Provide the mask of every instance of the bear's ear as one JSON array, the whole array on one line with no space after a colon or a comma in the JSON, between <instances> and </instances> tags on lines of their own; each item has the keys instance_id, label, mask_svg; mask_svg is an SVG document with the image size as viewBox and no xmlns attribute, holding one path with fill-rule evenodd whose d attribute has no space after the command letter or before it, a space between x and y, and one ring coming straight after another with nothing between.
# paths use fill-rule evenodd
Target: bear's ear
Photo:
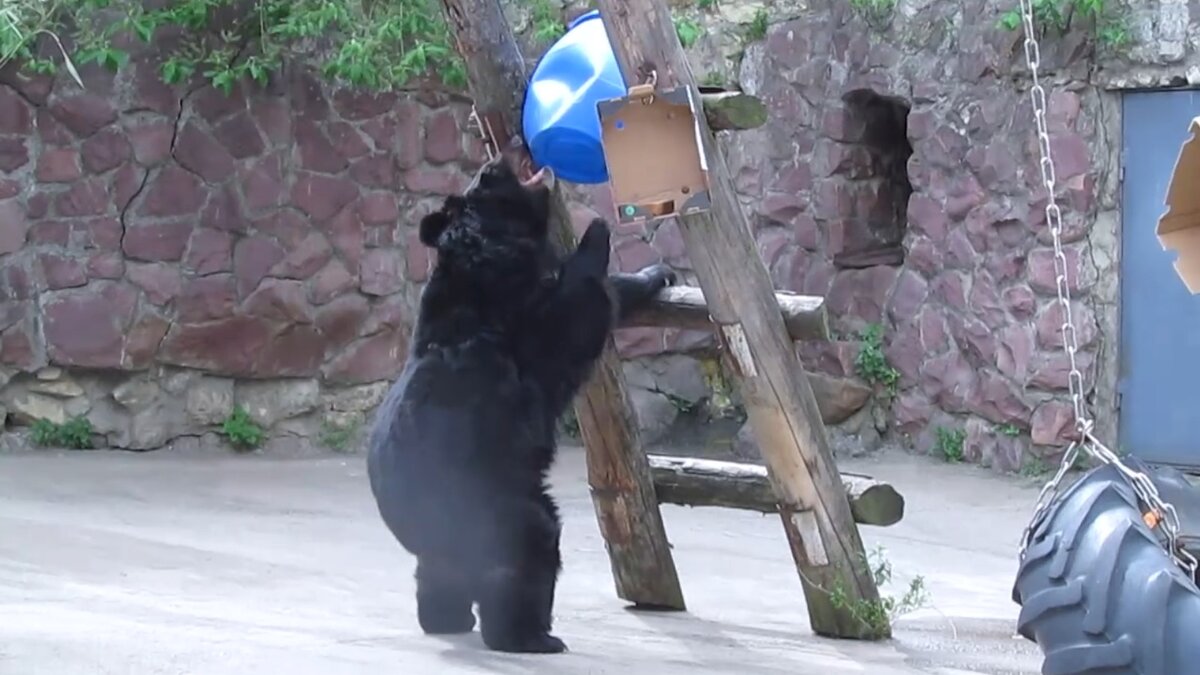
<instances>
[{"instance_id":1,"label":"bear's ear","mask_svg":"<svg viewBox=\"0 0 1200 675\"><path fill-rule=\"evenodd\" d=\"M450 219L444 211L440 210L429 214L422 218L419 224L419 238L422 244L431 248L436 248L438 239L450 223Z\"/></svg>"},{"instance_id":2,"label":"bear's ear","mask_svg":"<svg viewBox=\"0 0 1200 675\"><path fill-rule=\"evenodd\" d=\"M458 196L448 196L441 209L423 217L419 224L419 239L425 245L431 248L436 248L438 240L447 227L465 211L466 200Z\"/></svg>"}]
</instances>

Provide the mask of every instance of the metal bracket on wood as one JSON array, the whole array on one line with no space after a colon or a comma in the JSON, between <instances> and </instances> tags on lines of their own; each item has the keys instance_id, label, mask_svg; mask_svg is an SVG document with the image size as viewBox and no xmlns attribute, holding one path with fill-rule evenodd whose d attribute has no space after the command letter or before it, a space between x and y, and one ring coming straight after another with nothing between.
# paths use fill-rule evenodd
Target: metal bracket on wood
<instances>
[{"instance_id":1,"label":"metal bracket on wood","mask_svg":"<svg viewBox=\"0 0 1200 675\"><path fill-rule=\"evenodd\" d=\"M485 111L481 115L474 103L468 121L484 144L489 160L493 159L511 142L511 137L503 121L503 116L497 111Z\"/></svg>"}]
</instances>

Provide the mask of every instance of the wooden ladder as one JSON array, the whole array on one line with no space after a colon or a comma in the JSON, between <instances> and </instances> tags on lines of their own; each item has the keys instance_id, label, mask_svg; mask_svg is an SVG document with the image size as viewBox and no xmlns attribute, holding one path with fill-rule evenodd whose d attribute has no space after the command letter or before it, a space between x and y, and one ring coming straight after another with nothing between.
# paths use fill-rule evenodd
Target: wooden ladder
<instances>
[{"instance_id":1,"label":"wooden ladder","mask_svg":"<svg viewBox=\"0 0 1200 675\"><path fill-rule=\"evenodd\" d=\"M754 127L765 122L765 109L745 94L705 94L701 138L709 169L712 208L710 212L679 217L681 231L701 288L666 288L653 308L624 325L704 326L715 330L742 395L752 428L766 459L767 468L732 463L647 457L642 448L612 339L574 406L587 453L588 480L599 523L609 553L618 596L638 607L685 610L685 603L659 508L659 500L727 506L779 513L804 588L812 629L820 635L872 639L890 637L890 627L865 625L853 611L863 603L880 602L854 518L882 526L899 520L904 501L887 485L837 473L813 391L793 348L793 339L829 339L823 299L776 292L752 238L713 129ZM526 76L525 64L498 0L441 0L448 22L466 64L470 90L480 114L506 130L519 129ZM600 10L626 82L640 82L655 71L658 87L696 86L664 0L599 0ZM576 242L562 189L555 189L552 224L563 251L573 250ZM843 601L832 601L835 588Z\"/></svg>"}]
</instances>

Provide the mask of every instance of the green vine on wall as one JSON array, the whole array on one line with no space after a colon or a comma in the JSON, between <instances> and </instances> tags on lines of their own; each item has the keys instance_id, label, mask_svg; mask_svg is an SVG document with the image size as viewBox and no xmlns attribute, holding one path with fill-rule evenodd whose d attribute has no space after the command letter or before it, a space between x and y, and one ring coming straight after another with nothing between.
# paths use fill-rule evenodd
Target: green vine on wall
<instances>
[{"instance_id":1,"label":"green vine on wall","mask_svg":"<svg viewBox=\"0 0 1200 675\"><path fill-rule=\"evenodd\" d=\"M1083 28L1093 34L1099 45L1110 50L1118 50L1128 46L1132 41L1125 7L1116 0L1031 0L1035 23L1044 32L1055 31L1061 35L1078 28ZM1012 31L1022 30L1022 17L1019 7L1003 12L998 23L1001 28Z\"/></svg>"},{"instance_id":2,"label":"green vine on wall","mask_svg":"<svg viewBox=\"0 0 1200 675\"><path fill-rule=\"evenodd\" d=\"M93 63L115 71L130 61L129 40L149 43L157 37L170 36L174 46L161 61L159 73L165 82L177 85L197 75L228 94L236 82L246 77L263 85L287 60L298 59L313 63L331 80L371 90L386 90L403 87L415 79L428 77L453 88L465 84L465 69L454 47L437 0L249 0L169 0L157 9L148 9L142 0L9 0L0 10L0 66L17 60L29 71L52 74L64 66L78 81L77 66ZM538 11L549 0L533 0L535 27L545 28L546 20Z\"/></svg>"}]
</instances>

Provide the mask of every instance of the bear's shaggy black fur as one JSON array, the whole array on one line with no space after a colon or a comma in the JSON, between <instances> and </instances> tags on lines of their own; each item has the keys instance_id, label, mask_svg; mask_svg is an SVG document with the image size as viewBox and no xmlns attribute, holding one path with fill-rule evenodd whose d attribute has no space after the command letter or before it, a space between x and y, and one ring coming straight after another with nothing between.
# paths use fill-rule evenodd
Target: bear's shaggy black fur
<instances>
[{"instance_id":1,"label":"bear's shaggy black fur","mask_svg":"<svg viewBox=\"0 0 1200 675\"><path fill-rule=\"evenodd\" d=\"M556 256L548 238L549 189L524 184L502 156L484 167L464 196L449 196L440 210L424 218L418 227L421 242L438 250L437 265L421 297L419 314L406 366L379 409L370 440L368 469L371 487L384 522L401 544L416 557L418 620L426 634L471 632L476 621L471 606L477 602L483 640L490 649L519 652L561 652L567 647L550 633L553 597L560 566L560 518L544 480L556 453L555 426L601 353L618 316L637 309L675 279L669 268L655 264L636 273L607 276L611 232L603 219L592 221L575 252L563 261Z\"/></svg>"}]
</instances>

